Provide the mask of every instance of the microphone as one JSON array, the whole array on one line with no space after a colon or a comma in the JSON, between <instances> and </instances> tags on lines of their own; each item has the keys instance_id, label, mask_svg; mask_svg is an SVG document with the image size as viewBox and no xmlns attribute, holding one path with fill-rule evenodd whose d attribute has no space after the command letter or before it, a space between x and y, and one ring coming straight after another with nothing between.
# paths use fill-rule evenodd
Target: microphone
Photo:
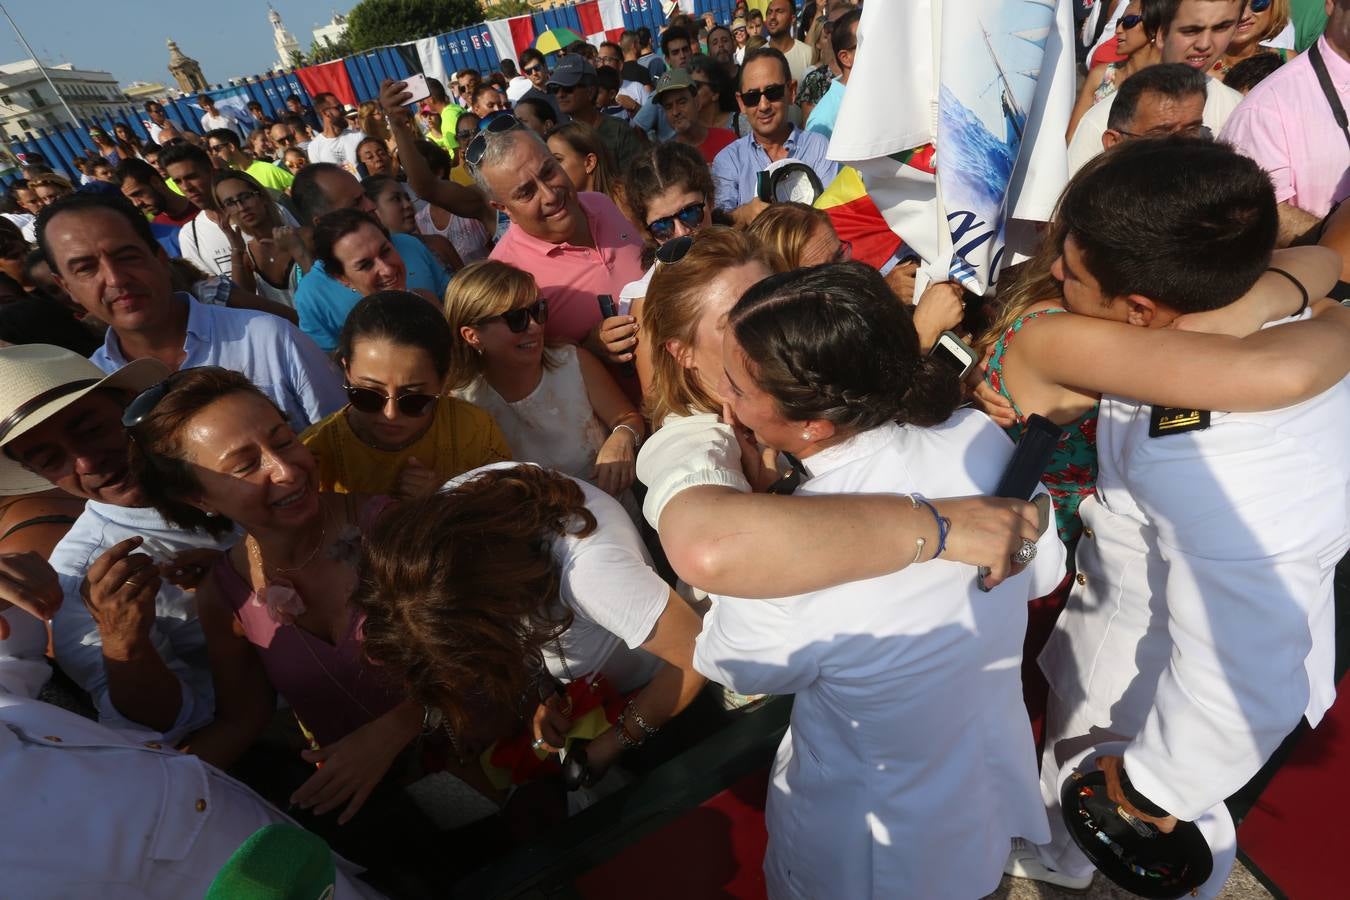
<instances>
[{"instance_id":1,"label":"microphone","mask_svg":"<svg viewBox=\"0 0 1350 900\"><path fill-rule=\"evenodd\" d=\"M278 823L265 826L252 834L222 867L208 889L205 900L329 900L336 889L336 873L331 850L322 838L295 825Z\"/></svg>"},{"instance_id":2,"label":"microphone","mask_svg":"<svg viewBox=\"0 0 1350 900\"><path fill-rule=\"evenodd\" d=\"M1028 418L1025 429L1006 468L993 494L997 497L1028 500L1032 498L1051 459L1063 432L1062 428L1039 414L1033 414ZM977 585L981 591L989 592L984 581L991 571L986 567L980 567L977 579Z\"/></svg>"}]
</instances>

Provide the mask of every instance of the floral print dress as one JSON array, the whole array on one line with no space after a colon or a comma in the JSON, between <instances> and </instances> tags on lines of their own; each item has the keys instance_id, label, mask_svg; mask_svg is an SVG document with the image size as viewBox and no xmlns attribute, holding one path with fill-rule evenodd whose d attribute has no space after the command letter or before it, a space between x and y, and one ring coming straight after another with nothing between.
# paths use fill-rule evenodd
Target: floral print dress
<instances>
[{"instance_id":1,"label":"floral print dress","mask_svg":"<svg viewBox=\"0 0 1350 900\"><path fill-rule=\"evenodd\" d=\"M1064 432L1042 479L1053 500L1059 535L1071 551L1083 528L1077 512L1083 499L1094 494L1097 475L1097 462L1095 441L1098 405L1094 405L1072 422L1063 426ZM1008 345L1025 324L1040 316L1068 312L1060 308L1051 308L1026 314L1015 319L994 346L985 377L990 386L1009 401L1017 417L1017 423L1005 430L1014 441L1020 440L1028 419L1003 383L1003 361Z\"/></svg>"}]
</instances>

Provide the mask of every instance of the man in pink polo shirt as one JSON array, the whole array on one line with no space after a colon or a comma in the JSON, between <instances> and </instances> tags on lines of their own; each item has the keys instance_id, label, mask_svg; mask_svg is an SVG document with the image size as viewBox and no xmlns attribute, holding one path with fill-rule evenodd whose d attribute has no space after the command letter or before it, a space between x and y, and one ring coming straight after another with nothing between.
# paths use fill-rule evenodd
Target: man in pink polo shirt
<instances>
[{"instance_id":1,"label":"man in pink polo shirt","mask_svg":"<svg viewBox=\"0 0 1350 900\"><path fill-rule=\"evenodd\" d=\"M641 232L625 218L608 196L593 192L578 193L541 138L530 129L520 128L498 133L485 133L486 147L474 175L489 194L493 206L509 215L511 225L490 256L531 273L550 306L545 336L581 344L614 366L632 360L631 352L610 353L604 344L624 344L637 330L636 320L626 315L604 320L596 297L605 293L617 299L623 286L643 276Z\"/></svg>"},{"instance_id":2,"label":"man in pink polo shirt","mask_svg":"<svg viewBox=\"0 0 1350 900\"><path fill-rule=\"evenodd\" d=\"M1309 50L1284 65L1254 88L1230 117L1220 137L1266 169L1275 186L1281 222L1281 246L1315 228L1335 203L1350 195L1350 135L1337 123L1331 99L1324 93L1314 66L1314 52L1322 59L1335 99L1343 109L1350 106L1350 0L1326 0L1328 20L1324 33Z\"/></svg>"}]
</instances>

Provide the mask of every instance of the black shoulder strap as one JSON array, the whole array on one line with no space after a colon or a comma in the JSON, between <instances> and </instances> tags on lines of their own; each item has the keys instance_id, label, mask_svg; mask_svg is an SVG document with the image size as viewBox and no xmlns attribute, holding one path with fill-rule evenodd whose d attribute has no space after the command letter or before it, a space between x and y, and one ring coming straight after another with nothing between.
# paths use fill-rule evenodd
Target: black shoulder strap
<instances>
[{"instance_id":1,"label":"black shoulder strap","mask_svg":"<svg viewBox=\"0 0 1350 900\"><path fill-rule=\"evenodd\" d=\"M1350 120L1332 82L1319 48L1315 41L1309 49L1310 60L1322 90L1331 108L1333 115L1347 142L1350 146Z\"/></svg>"}]
</instances>

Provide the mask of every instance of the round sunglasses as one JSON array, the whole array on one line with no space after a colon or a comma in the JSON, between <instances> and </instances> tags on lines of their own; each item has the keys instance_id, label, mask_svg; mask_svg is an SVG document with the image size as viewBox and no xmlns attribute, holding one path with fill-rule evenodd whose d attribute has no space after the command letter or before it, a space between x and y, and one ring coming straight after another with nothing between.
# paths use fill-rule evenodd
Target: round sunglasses
<instances>
[{"instance_id":1,"label":"round sunglasses","mask_svg":"<svg viewBox=\"0 0 1350 900\"><path fill-rule=\"evenodd\" d=\"M548 303L546 299L540 298L533 303L526 306L514 308L501 314L488 317L478 321L476 325L481 326L496 320L502 320L512 333L522 333L527 330L531 319L542 326L547 322L548 314Z\"/></svg>"},{"instance_id":2,"label":"round sunglasses","mask_svg":"<svg viewBox=\"0 0 1350 900\"><path fill-rule=\"evenodd\" d=\"M667 241L674 236L676 220L687 229L695 229L701 224L704 218L706 206L706 202L701 201L690 204L671 215L659 218L648 223L647 228L652 237L661 242Z\"/></svg>"},{"instance_id":3,"label":"round sunglasses","mask_svg":"<svg viewBox=\"0 0 1350 900\"><path fill-rule=\"evenodd\" d=\"M407 392L392 398L380 391L375 389L345 384L344 389L347 395L350 406L359 412L372 415L382 413L390 399L394 400L398 412L406 417L418 418L426 416L440 395L417 392Z\"/></svg>"}]
</instances>

